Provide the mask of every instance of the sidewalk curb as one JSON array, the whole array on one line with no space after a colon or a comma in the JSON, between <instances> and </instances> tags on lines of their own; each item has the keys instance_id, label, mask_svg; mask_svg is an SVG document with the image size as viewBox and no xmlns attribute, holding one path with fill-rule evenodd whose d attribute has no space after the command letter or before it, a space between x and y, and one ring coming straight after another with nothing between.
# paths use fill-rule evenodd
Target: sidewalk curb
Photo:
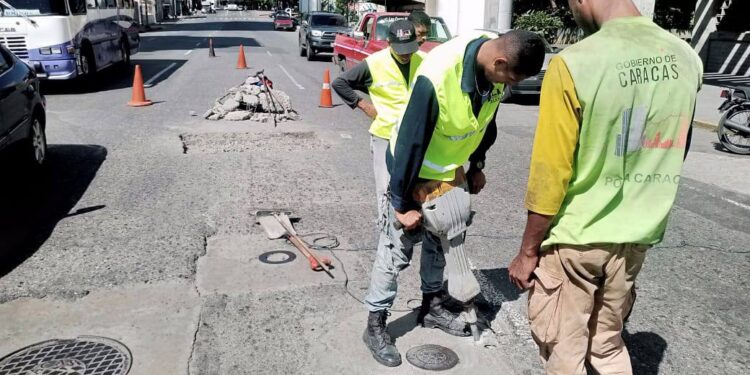
<instances>
[{"instance_id":1,"label":"sidewalk curb","mask_svg":"<svg viewBox=\"0 0 750 375\"><path fill-rule=\"evenodd\" d=\"M704 129L716 132L718 128L718 125L712 122L695 119L694 118L693 124L695 127Z\"/></svg>"}]
</instances>

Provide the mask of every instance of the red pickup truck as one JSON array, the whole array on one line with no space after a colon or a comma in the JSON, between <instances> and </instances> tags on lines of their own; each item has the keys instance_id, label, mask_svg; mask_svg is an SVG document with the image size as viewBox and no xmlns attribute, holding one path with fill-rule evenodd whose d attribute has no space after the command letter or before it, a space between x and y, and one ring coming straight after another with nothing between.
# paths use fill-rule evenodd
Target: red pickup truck
<instances>
[{"instance_id":1,"label":"red pickup truck","mask_svg":"<svg viewBox=\"0 0 750 375\"><path fill-rule=\"evenodd\" d=\"M365 14L357 25L349 33L336 35L334 43L333 61L341 71L345 71L364 60L367 56L388 47L387 36L389 27L392 22L407 18L409 13L379 12ZM432 23L427 41L419 48L423 51L428 52L437 45L450 39L451 36L443 20L438 17L431 17Z\"/></svg>"}]
</instances>

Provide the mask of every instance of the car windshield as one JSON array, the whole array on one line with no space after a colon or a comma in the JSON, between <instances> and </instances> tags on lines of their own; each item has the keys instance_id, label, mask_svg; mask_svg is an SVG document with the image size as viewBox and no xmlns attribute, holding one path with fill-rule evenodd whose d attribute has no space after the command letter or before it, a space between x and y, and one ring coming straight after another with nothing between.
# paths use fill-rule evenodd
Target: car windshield
<instances>
[{"instance_id":1,"label":"car windshield","mask_svg":"<svg viewBox=\"0 0 750 375\"><path fill-rule=\"evenodd\" d=\"M311 26L324 26L343 27L347 26L346 20L343 16L337 15L313 15L311 19Z\"/></svg>"},{"instance_id":2,"label":"car windshield","mask_svg":"<svg viewBox=\"0 0 750 375\"><path fill-rule=\"evenodd\" d=\"M431 18L431 25L427 40L441 43L449 40L451 36L442 20L438 18ZM389 28L392 23L398 20L403 20L408 18L404 16L384 16L378 18L376 26L376 40L386 40Z\"/></svg>"},{"instance_id":3,"label":"car windshield","mask_svg":"<svg viewBox=\"0 0 750 375\"><path fill-rule=\"evenodd\" d=\"M0 8L2 11L0 14L5 17L30 16L51 15L63 15L67 14L64 0L4 0L16 9L10 9L0 3Z\"/></svg>"}]
</instances>

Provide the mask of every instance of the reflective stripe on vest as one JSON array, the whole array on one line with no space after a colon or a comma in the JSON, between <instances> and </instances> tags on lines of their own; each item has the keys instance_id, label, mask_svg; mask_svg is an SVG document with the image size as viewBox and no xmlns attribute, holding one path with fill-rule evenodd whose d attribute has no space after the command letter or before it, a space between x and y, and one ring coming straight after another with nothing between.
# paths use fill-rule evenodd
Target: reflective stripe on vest
<instances>
[{"instance_id":1,"label":"reflective stripe on vest","mask_svg":"<svg viewBox=\"0 0 750 375\"><path fill-rule=\"evenodd\" d=\"M371 55L366 59L373 82L368 89L372 102L378 113L371 125L369 131L373 135L385 139L389 139L392 131L408 101L411 82L407 83L396 62L390 52L389 47ZM416 71L422 60L422 53L414 53L410 62L410 82L416 75Z\"/></svg>"},{"instance_id":2,"label":"reflective stripe on vest","mask_svg":"<svg viewBox=\"0 0 750 375\"><path fill-rule=\"evenodd\" d=\"M473 112L471 98L461 88L465 50L469 43L482 36L493 38L487 35L478 34L456 38L437 47L430 52L429 57L422 65L417 73L418 76L423 76L430 80L434 88L439 108L439 115L419 173L420 178L432 180L450 181L454 179L455 170L467 162L470 156L479 146L489 123L493 118L498 107L504 86L500 84L494 85L488 98L483 104L477 116ZM398 132L396 128L391 137L391 152L394 153Z\"/></svg>"}]
</instances>

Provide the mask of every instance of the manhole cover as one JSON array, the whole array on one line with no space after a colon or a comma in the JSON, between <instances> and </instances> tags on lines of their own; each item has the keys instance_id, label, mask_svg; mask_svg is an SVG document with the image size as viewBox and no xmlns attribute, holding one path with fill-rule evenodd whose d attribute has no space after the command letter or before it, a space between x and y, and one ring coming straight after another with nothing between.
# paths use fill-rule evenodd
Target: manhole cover
<instances>
[{"instance_id":1,"label":"manhole cover","mask_svg":"<svg viewBox=\"0 0 750 375\"><path fill-rule=\"evenodd\" d=\"M422 369L439 371L453 368L459 361L457 354L448 348L437 345L428 344L412 348L406 354L407 360L413 365Z\"/></svg>"},{"instance_id":2,"label":"manhole cover","mask_svg":"<svg viewBox=\"0 0 750 375\"><path fill-rule=\"evenodd\" d=\"M270 264L282 264L291 262L296 259L296 254L292 252L284 250L277 250L275 251L271 251L264 253L259 256L259 260L263 263Z\"/></svg>"},{"instance_id":3,"label":"manhole cover","mask_svg":"<svg viewBox=\"0 0 750 375\"><path fill-rule=\"evenodd\" d=\"M109 338L90 336L81 336L77 338L64 340L57 339L41 342L19 350L0 359L0 375L120 375L124 375L128 373L131 367L132 359L129 349L121 343Z\"/></svg>"}]
</instances>

